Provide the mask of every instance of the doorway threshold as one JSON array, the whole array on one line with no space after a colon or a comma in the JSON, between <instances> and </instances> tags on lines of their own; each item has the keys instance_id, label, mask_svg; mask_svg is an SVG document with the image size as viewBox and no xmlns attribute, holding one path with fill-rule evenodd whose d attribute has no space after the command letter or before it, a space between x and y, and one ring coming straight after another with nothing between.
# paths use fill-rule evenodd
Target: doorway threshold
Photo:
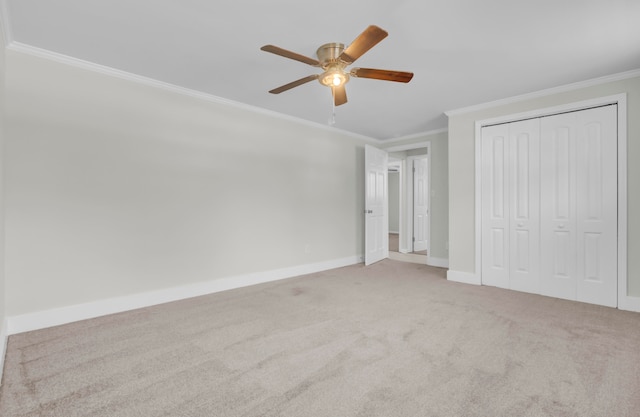
<instances>
[{"instance_id":1,"label":"doorway threshold","mask_svg":"<svg viewBox=\"0 0 640 417\"><path fill-rule=\"evenodd\" d=\"M400 261L407 262L422 264L427 264L427 257L426 255L411 253L404 253L389 251L389 259Z\"/></svg>"}]
</instances>

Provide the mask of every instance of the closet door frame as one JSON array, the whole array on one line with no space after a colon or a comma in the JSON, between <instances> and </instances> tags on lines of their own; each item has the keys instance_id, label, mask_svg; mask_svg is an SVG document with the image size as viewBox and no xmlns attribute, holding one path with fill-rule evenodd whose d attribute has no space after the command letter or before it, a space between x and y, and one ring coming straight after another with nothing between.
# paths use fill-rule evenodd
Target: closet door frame
<instances>
[{"instance_id":1,"label":"closet door frame","mask_svg":"<svg viewBox=\"0 0 640 417\"><path fill-rule=\"evenodd\" d=\"M482 284L482 206L481 202L482 174L482 127L502 123L506 123L585 109L612 104L617 104L618 146L618 238L618 274L617 279L618 293L617 308L627 310L640 311L639 301L634 297L628 297L627 290L627 97L625 93L603 97L519 113L511 114L489 119L475 121L475 253L476 264L475 266L477 283Z\"/></svg>"}]
</instances>

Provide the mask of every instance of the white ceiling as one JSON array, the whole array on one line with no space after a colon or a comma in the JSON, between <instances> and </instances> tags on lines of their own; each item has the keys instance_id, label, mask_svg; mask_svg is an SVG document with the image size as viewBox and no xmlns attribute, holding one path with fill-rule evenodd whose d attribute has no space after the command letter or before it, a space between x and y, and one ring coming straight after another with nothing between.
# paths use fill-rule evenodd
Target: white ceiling
<instances>
[{"instance_id":1,"label":"white ceiling","mask_svg":"<svg viewBox=\"0 0 640 417\"><path fill-rule=\"evenodd\" d=\"M371 23L388 30L389 36L358 60L353 66L409 71L416 75L409 84L354 78L347 85L349 103L336 108L335 128L382 140L411 135L447 127L446 111L640 68L640 0L361 0L270 0L4 0L4 17L10 45L28 45L238 102L321 124L328 124L332 114L331 90L314 81L278 95L268 94L268 90L320 71L316 68L259 50L262 45L271 44L314 58L317 47L330 41L348 44Z\"/></svg>"}]
</instances>

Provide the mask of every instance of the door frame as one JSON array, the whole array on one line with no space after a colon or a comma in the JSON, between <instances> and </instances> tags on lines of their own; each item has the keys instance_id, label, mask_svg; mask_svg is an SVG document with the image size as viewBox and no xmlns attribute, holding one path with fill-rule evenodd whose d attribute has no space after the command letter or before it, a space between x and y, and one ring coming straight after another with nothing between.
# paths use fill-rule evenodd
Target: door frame
<instances>
[{"instance_id":1,"label":"door frame","mask_svg":"<svg viewBox=\"0 0 640 417\"><path fill-rule=\"evenodd\" d=\"M427 159L427 174L428 180L427 184L428 190L428 221L427 246L427 254L430 254L431 242L431 171L430 144L424 147L427 148L427 153L420 155L410 156L406 158L408 175L407 176L407 189L408 189L406 201L407 205L407 246L409 254L414 252L414 247L413 236L415 232L414 220L414 215L415 201L414 197L415 191L415 181L414 160Z\"/></svg>"},{"instance_id":2,"label":"door frame","mask_svg":"<svg viewBox=\"0 0 640 417\"><path fill-rule=\"evenodd\" d=\"M400 237L399 249L401 253L409 253L413 252L413 241L412 243L413 232L413 162L409 163L410 158L417 159L424 158L424 154L416 157L412 156L403 159L403 164L401 168L404 174L401 186L405 197L401 202L406 206L401 208L401 213L405 214L406 221L400 225ZM393 146L384 149L389 153L408 151L417 149L426 148L426 155L428 159L428 169L429 191L431 194L431 140L404 145ZM430 264L429 260L431 237L431 198L429 198L429 227L427 257L427 264Z\"/></svg>"},{"instance_id":3,"label":"door frame","mask_svg":"<svg viewBox=\"0 0 640 417\"><path fill-rule=\"evenodd\" d=\"M405 191L403 185L405 181L404 179L405 175L404 160L389 157L388 168L392 167L392 166L397 168L398 178L398 184L399 192L397 204L398 204L398 225L399 245L398 252L402 253L403 249L406 254L406 248L403 247L403 240L405 231L404 231L402 226L404 221L405 214L403 210L403 202L405 198Z\"/></svg>"},{"instance_id":4,"label":"door frame","mask_svg":"<svg viewBox=\"0 0 640 417\"><path fill-rule=\"evenodd\" d=\"M618 108L617 114L618 180L618 253L617 257L618 273L617 279L618 291L618 300L617 305L619 309L640 311L640 298L628 297L627 274L627 174L627 93L622 93L567 104L507 115L475 121L475 254L476 284L481 285L482 281L481 246L482 231L481 226L481 146L482 128L490 125L513 122L530 118L536 118L612 104L617 104Z\"/></svg>"}]
</instances>

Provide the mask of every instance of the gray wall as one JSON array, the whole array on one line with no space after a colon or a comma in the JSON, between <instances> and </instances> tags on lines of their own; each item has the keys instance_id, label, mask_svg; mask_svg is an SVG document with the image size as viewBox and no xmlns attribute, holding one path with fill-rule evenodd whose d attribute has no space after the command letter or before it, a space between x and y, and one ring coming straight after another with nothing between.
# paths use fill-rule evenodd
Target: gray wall
<instances>
[{"instance_id":1,"label":"gray wall","mask_svg":"<svg viewBox=\"0 0 640 417\"><path fill-rule=\"evenodd\" d=\"M400 176L398 172L388 172L388 189L389 211L389 232L399 233L399 224L400 206L399 202L400 190L400 184L399 182Z\"/></svg>"},{"instance_id":2,"label":"gray wall","mask_svg":"<svg viewBox=\"0 0 640 417\"><path fill-rule=\"evenodd\" d=\"M449 173L448 168L448 137L447 132L438 132L440 133L427 134L413 137L409 139L385 144L380 147L384 149L428 141L432 142L431 143L431 251L430 256L435 258L448 259L449 255L448 247L449 231L449 216L448 177ZM416 150L394 153L390 154L397 157L407 157L413 155L424 154L423 150Z\"/></svg>"},{"instance_id":3,"label":"gray wall","mask_svg":"<svg viewBox=\"0 0 640 417\"><path fill-rule=\"evenodd\" d=\"M245 274L352 257L363 254L364 149L362 139L232 106L206 101L12 51L7 51L7 123L5 157L6 271L7 315L11 316Z\"/></svg>"},{"instance_id":4,"label":"gray wall","mask_svg":"<svg viewBox=\"0 0 640 417\"><path fill-rule=\"evenodd\" d=\"M450 261L450 269L455 271L475 273L475 208L474 204L475 188L475 121L533 110L622 93L627 93L628 113L628 214L628 295L640 297L640 257L636 256L640 251L640 216L636 215L640 210L640 164L635 163L640 157L640 89L640 78L633 78L520 101L515 103L459 114L454 114L449 117L449 175Z\"/></svg>"}]
</instances>

